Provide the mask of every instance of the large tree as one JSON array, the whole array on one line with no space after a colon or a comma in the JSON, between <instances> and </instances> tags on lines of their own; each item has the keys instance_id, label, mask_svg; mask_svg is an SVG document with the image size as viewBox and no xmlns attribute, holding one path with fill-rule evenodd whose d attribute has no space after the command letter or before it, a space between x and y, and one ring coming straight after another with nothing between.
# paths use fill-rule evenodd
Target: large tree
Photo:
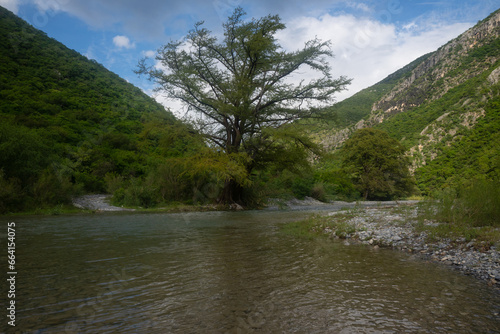
<instances>
[{"instance_id":1,"label":"large tree","mask_svg":"<svg viewBox=\"0 0 500 334\"><path fill-rule=\"evenodd\" d=\"M341 150L343 157L343 167L350 175L358 189L362 194L364 199L379 200L384 200L403 197L412 194L415 189L415 182L409 171L409 163L408 159L405 155L405 148L396 140L392 138L385 132L381 130L370 128L364 128L356 131L351 138L347 140Z\"/></svg>"},{"instance_id":2,"label":"large tree","mask_svg":"<svg viewBox=\"0 0 500 334\"><path fill-rule=\"evenodd\" d=\"M309 143L303 133L292 130L291 124L298 120L317 116L320 110L321 103L332 102L333 94L345 88L351 81L344 77L332 78L328 58L333 56L329 47L329 43L314 39L307 42L300 51L287 52L276 41L276 33L286 28L277 15L244 21L245 12L238 7L224 25L224 38L222 43L198 22L183 40L169 43L159 49L156 58L157 64L150 64L146 58L139 63L138 73L145 74L158 85L157 90L168 97L182 101L191 113L197 115L197 127L213 147L223 154L233 157L243 165L248 175L255 169L263 166L275 159L292 164L297 161L292 157L286 160L282 155L291 150L295 152L298 147L307 147ZM241 182L229 177L225 181L225 186L220 198L223 202L241 201ZM306 71L306 67L317 74L315 79L297 81L297 76Z\"/></svg>"}]
</instances>

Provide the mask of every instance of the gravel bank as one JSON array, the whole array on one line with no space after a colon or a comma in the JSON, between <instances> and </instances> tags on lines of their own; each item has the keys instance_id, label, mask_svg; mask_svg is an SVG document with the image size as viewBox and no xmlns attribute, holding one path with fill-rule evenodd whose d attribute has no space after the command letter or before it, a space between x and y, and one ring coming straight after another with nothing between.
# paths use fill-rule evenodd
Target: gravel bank
<instances>
[{"instance_id":1,"label":"gravel bank","mask_svg":"<svg viewBox=\"0 0 500 334\"><path fill-rule=\"evenodd\" d=\"M431 260L449 265L466 274L471 275L488 282L489 285L500 287L500 253L495 246L488 247L483 243L472 240L467 242L465 238L451 239L440 239L430 242L426 232L418 232L414 229L417 222L417 207L413 205L405 208L398 213L394 208L363 208L357 209L352 217L343 218L344 222L354 228L354 232L343 235L346 244L359 243L380 247L389 247L416 254ZM327 227L322 231L338 239L336 232L333 228ZM332 219L346 213L346 211L336 211L328 214ZM425 220L424 225L436 225L437 223Z\"/></svg>"},{"instance_id":2,"label":"gravel bank","mask_svg":"<svg viewBox=\"0 0 500 334\"><path fill-rule=\"evenodd\" d=\"M283 209L297 211L329 211L327 210L337 211L342 209L357 208L363 208L387 206L408 205L415 204L419 202L414 200L400 201L386 201L382 202L378 201L368 201L352 202L336 201L328 203L322 202L310 197L306 197L302 200L296 199L287 200L275 199L269 199L266 210L281 210Z\"/></svg>"},{"instance_id":3,"label":"gravel bank","mask_svg":"<svg viewBox=\"0 0 500 334\"><path fill-rule=\"evenodd\" d=\"M83 209L87 209L97 211L134 211L134 209L129 209L113 206L108 203L108 198L109 200L110 195L104 195L86 195L74 198L73 201L73 206Z\"/></svg>"}]
</instances>

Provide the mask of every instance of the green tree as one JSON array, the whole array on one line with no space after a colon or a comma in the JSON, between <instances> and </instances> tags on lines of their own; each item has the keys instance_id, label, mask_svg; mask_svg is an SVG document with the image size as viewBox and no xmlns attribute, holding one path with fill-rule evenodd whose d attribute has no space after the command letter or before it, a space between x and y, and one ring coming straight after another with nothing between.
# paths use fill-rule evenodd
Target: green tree
<instances>
[{"instance_id":1,"label":"green tree","mask_svg":"<svg viewBox=\"0 0 500 334\"><path fill-rule=\"evenodd\" d=\"M278 16L268 16L243 22L245 12L238 7L224 25L224 38L222 43L198 22L185 39L167 44L158 50L156 58L165 70L150 64L143 58L136 73L147 75L160 86L158 90L168 97L182 101L190 110L198 115L198 129L216 150L243 163L249 177L253 170L266 165L276 158L275 152L281 154L291 151L296 154L297 145L307 149L313 147L303 133L299 135L288 126L293 122L302 119L319 116L319 108L314 108L315 102L330 102L333 94L343 89L351 81L344 77L332 78L327 58L332 56L328 43L316 39L308 41L302 49L294 52L287 52L281 48L275 37L276 33L286 28ZM226 180L219 201L224 202L241 202L242 183L231 177ZM294 84L290 78L304 67L308 67L319 73L318 78ZM298 159L288 159L291 165Z\"/></svg>"},{"instance_id":2,"label":"green tree","mask_svg":"<svg viewBox=\"0 0 500 334\"><path fill-rule=\"evenodd\" d=\"M343 167L351 176L354 182L365 199L379 200L382 199L388 199L410 195L415 189L415 182L408 169L409 162L405 155L405 148L397 141L389 137L387 133L381 130L370 128L364 128L356 131L350 139L346 141L342 148L343 162Z\"/></svg>"}]
</instances>

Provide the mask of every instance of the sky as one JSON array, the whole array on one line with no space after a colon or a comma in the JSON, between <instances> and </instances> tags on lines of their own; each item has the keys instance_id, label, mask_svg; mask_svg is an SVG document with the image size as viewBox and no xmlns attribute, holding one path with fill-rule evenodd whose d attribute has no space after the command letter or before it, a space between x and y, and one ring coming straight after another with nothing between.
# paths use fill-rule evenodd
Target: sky
<instances>
[{"instance_id":1,"label":"sky","mask_svg":"<svg viewBox=\"0 0 500 334\"><path fill-rule=\"evenodd\" d=\"M468 29L500 7L500 0L300 0L87 0L0 0L0 4L59 42L89 58L95 60L166 105L175 113L180 106L153 93L154 84L134 73L140 59L153 56L160 47L171 41L180 40L199 21L216 36L222 36L222 25L237 7L241 6L247 14L246 19L258 18L268 15L279 15L287 27L277 35L280 46L289 52L301 49L306 41L316 38L330 42L334 57L330 61L334 78L343 75L353 79L348 89L336 95L336 100L340 101L367 87L371 86L422 55L435 50ZM300 73L307 78L308 73Z\"/></svg>"}]
</instances>

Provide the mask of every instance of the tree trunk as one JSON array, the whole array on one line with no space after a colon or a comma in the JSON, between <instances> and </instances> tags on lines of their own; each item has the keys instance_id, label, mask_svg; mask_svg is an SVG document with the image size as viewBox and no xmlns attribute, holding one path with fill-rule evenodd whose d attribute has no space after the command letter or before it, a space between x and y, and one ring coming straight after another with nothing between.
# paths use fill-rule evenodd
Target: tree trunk
<instances>
[{"instance_id":1,"label":"tree trunk","mask_svg":"<svg viewBox=\"0 0 500 334\"><path fill-rule=\"evenodd\" d=\"M365 201L368 199L369 194L369 190L367 188L364 192L364 193L363 197Z\"/></svg>"},{"instance_id":2,"label":"tree trunk","mask_svg":"<svg viewBox=\"0 0 500 334\"><path fill-rule=\"evenodd\" d=\"M237 183L233 180L227 180L224 185L224 187L220 196L218 200L219 203L224 204L235 204L233 203L243 204L242 201L242 192L243 188Z\"/></svg>"}]
</instances>

